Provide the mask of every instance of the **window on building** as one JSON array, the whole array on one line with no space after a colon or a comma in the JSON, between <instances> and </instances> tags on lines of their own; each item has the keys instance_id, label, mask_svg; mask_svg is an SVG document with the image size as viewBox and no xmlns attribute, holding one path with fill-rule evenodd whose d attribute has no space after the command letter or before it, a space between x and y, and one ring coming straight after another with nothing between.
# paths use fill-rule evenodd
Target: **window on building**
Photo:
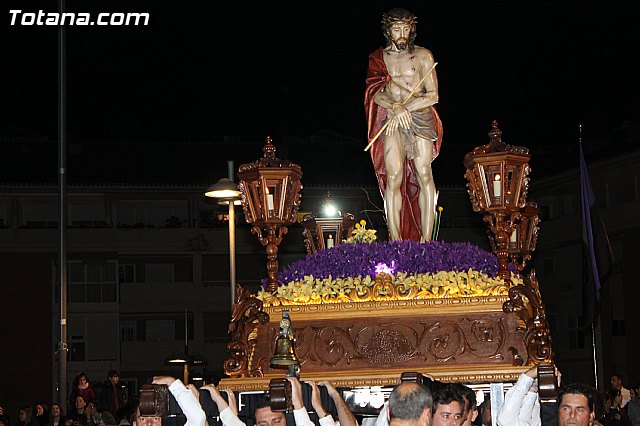
<instances>
[{"instance_id":1,"label":"window on building","mask_svg":"<svg viewBox=\"0 0 640 426\"><path fill-rule=\"evenodd\" d=\"M22 199L22 225L27 227L46 228L57 227L58 221L57 201L55 197L40 197L36 200L26 199Z\"/></svg>"},{"instance_id":2,"label":"window on building","mask_svg":"<svg viewBox=\"0 0 640 426\"><path fill-rule=\"evenodd\" d=\"M118 227L146 227L155 228L178 227L188 226L188 202L185 200L118 200L116 207L116 223Z\"/></svg>"},{"instance_id":3,"label":"window on building","mask_svg":"<svg viewBox=\"0 0 640 426\"><path fill-rule=\"evenodd\" d=\"M0 228L4 228L8 227L9 223L9 215L8 217L9 207L10 203L8 198L0 198Z\"/></svg>"},{"instance_id":4,"label":"window on building","mask_svg":"<svg viewBox=\"0 0 640 426\"><path fill-rule=\"evenodd\" d=\"M585 337L584 332L582 329L583 316L573 315L569 314L567 318L568 324L568 345L570 349L580 349L585 348Z\"/></svg>"},{"instance_id":5,"label":"window on building","mask_svg":"<svg viewBox=\"0 0 640 426\"><path fill-rule=\"evenodd\" d=\"M107 227L105 205L103 197L70 197L68 208L68 224L74 227Z\"/></svg>"},{"instance_id":6,"label":"window on building","mask_svg":"<svg viewBox=\"0 0 640 426\"><path fill-rule=\"evenodd\" d=\"M213 254L202 255L202 282L207 286L225 287L229 285L229 257L227 254L213 255ZM253 255L236 255L236 265L241 265L241 267L237 267L237 281L244 284L251 283L257 283L268 275L263 258Z\"/></svg>"},{"instance_id":7,"label":"window on building","mask_svg":"<svg viewBox=\"0 0 640 426\"><path fill-rule=\"evenodd\" d=\"M119 283L136 283L136 265L132 263L119 263L118 269L119 277Z\"/></svg>"},{"instance_id":8,"label":"window on building","mask_svg":"<svg viewBox=\"0 0 640 426\"><path fill-rule=\"evenodd\" d=\"M176 327L175 320L171 319L147 319L146 322L146 341L171 341L175 340L175 325Z\"/></svg>"},{"instance_id":9,"label":"window on building","mask_svg":"<svg viewBox=\"0 0 640 426\"><path fill-rule=\"evenodd\" d=\"M174 282L174 263L147 263L145 266L145 282L150 283L170 283Z\"/></svg>"},{"instance_id":10,"label":"window on building","mask_svg":"<svg viewBox=\"0 0 640 426\"><path fill-rule=\"evenodd\" d=\"M117 290L115 274L115 261L101 261L91 262L73 261L68 263L68 301L71 303L108 303L117 301Z\"/></svg>"},{"instance_id":11,"label":"window on building","mask_svg":"<svg viewBox=\"0 0 640 426\"><path fill-rule=\"evenodd\" d=\"M121 341L126 342L135 342L137 339L137 320L121 320Z\"/></svg>"},{"instance_id":12,"label":"window on building","mask_svg":"<svg viewBox=\"0 0 640 426\"><path fill-rule=\"evenodd\" d=\"M84 336L79 336L75 335L70 337L68 345L68 361L72 362L81 361L85 361L86 355L85 343Z\"/></svg>"},{"instance_id":13,"label":"window on building","mask_svg":"<svg viewBox=\"0 0 640 426\"><path fill-rule=\"evenodd\" d=\"M121 316L120 323L120 334L122 342L163 341L185 341L185 318L184 313L171 313L155 314L145 313L143 314L128 314ZM186 326L189 340L193 338L194 326L193 313L188 313Z\"/></svg>"}]
</instances>

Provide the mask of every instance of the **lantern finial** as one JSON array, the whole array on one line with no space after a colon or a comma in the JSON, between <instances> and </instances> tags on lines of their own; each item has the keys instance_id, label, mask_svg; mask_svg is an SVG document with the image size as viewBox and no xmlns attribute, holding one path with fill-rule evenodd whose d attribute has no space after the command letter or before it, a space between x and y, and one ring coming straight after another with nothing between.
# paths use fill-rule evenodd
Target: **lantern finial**
<instances>
[{"instance_id":1,"label":"lantern finial","mask_svg":"<svg viewBox=\"0 0 640 426\"><path fill-rule=\"evenodd\" d=\"M275 160L275 152L276 150L275 145L272 144L272 138L269 136L267 136L262 150L264 154L264 158L273 160L274 158Z\"/></svg>"}]
</instances>

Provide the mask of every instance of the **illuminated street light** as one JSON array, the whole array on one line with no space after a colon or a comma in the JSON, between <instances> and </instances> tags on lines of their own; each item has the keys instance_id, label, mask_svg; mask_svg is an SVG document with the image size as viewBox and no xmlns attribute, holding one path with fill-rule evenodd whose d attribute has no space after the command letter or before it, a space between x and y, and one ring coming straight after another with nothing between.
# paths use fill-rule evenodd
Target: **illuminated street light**
<instances>
[{"instance_id":1,"label":"illuminated street light","mask_svg":"<svg viewBox=\"0 0 640 426\"><path fill-rule=\"evenodd\" d=\"M235 251L235 210L234 206L240 204L240 192L237 185L233 181L233 161L228 161L228 178L222 178L208 189L205 193L205 196L219 199L221 204L228 204L229 230L229 244L230 278L230 289L231 307L235 302L236 274Z\"/></svg>"}]
</instances>

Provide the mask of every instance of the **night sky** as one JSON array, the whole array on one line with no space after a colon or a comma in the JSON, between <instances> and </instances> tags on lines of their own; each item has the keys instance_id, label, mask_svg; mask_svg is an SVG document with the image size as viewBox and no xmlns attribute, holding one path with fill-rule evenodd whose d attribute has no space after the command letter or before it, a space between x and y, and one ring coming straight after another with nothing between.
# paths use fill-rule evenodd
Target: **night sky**
<instances>
[{"instance_id":1,"label":"night sky","mask_svg":"<svg viewBox=\"0 0 640 426\"><path fill-rule=\"evenodd\" d=\"M508 143L563 145L576 143L576 124L583 122L588 136L606 138L626 121L637 122L640 115L640 58L639 1L584 2L540 1L516 2L476 1L343 1L339 2L279 1L252 3L237 1L67 1L67 10L78 12L148 12L151 16L148 27L67 27L68 128L71 140L216 140L226 134L261 140L266 136L307 135L325 128L364 140L366 129L363 107L364 82L368 54L383 43L379 22L382 12L401 5L419 16L417 44L431 49L437 62L440 98L438 109L444 123L444 143L473 146L486 143L490 122L497 119ZM9 26L11 7L29 12L56 11L56 1L3 1L0 53L0 78L3 96L0 130L18 128L56 138L57 27Z\"/></svg>"}]
</instances>

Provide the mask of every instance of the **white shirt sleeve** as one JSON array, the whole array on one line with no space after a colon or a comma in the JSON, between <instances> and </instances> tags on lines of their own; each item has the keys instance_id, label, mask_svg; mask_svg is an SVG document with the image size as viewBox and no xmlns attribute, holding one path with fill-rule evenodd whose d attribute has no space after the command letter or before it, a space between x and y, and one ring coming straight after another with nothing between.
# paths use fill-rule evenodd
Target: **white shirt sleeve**
<instances>
[{"instance_id":1,"label":"white shirt sleeve","mask_svg":"<svg viewBox=\"0 0 640 426\"><path fill-rule=\"evenodd\" d=\"M532 414L537 400L537 394L528 392L534 379L522 373L515 385L506 392L502 407L497 417L497 425L502 426L540 426L540 416L538 411L537 417ZM537 423L532 423L533 418L537 418ZM528 394L532 395L527 398Z\"/></svg>"},{"instance_id":2,"label":"white shirt sleeve","mask_svg":"<svg viewBox=\"0 0 640 426\"><path fill-rule=\"evenodd\" d=\"M621 388L622 400L621 407L625 407L629 402L631 399L631 397L630 390L623 387Z\"/></svg>"},{"instance_id":3,"label":"white shirt sleeve","mask_svg":"<svg viewBox=\"0 0 640 426\"><path fill-rule=\"evenodd\" d=\"M339 424L339 423L336 422L331 415L332 414L327 414L327 415L321 418L319 418L319 422L320 426L335 426Z\"/></svg>"},{"instance_id":4,"label":"white shirt sleeve","mask_svg":"<svg viewBox=\"0 0 640 426\"><path fill-rule=\"evenodd\" d=\"M220 419L224 426L246 426L245 423L240 420L230 407L226 407L220 414Z\"/></svg>"},{"instance_id":5,"label":"white shirt sleeve","mask_svg":"<svg viewBox=\"0 0 640 426\"><path fill-rule=\"evenodd\" d=\"M303 407L297 410L293 410L294 417L296 426L315 426L315 424L311 420L305 407Z\"/></svg>"},{"instance_id":6,"label":"white shirt sleeve","mask_svg":"<svg viewBox=\"0 0 640 426\"><path fill-rule=\"evenodd\" d=\"M381 409L381 410L375 422L375 426L387 426L389 425L388 412L388 402L387 400Z\"/></svg>"},{"instance_id":7,"label":"white shirt sleeve","mask_svg":"<svg viewBox=\"0 0 640 426\"><path fill-rule=\"evenodd\" d=\"M205 426L206 416L199 402L193 393L178 378L169 386L169 390L172 394L185 415L186 419L185 426Z\"/></svg>"}]
</instances>

